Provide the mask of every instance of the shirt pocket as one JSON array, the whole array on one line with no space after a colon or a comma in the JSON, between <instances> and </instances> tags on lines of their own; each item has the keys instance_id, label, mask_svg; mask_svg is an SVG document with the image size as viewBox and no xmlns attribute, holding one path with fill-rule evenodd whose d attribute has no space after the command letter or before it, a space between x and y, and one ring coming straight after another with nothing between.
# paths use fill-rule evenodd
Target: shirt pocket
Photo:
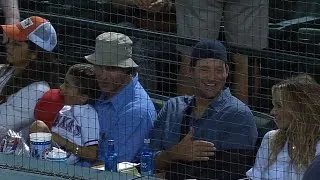
<instances>
[{"instance_id":1,"label":"shirt pocket","mask_svg":"<svg viewBox=\"0 0 320 180\"><path fill-rule=\"evenodd\" d=\"M165 150L166 149L169 149L176 144L180 142L180 140L181 132L180 134L181 128L181 124L179 123L170 123L169 127L167 128L165 128L165 133L164 131L165 136L163 141Z\"/></svg>"}]
</instances>

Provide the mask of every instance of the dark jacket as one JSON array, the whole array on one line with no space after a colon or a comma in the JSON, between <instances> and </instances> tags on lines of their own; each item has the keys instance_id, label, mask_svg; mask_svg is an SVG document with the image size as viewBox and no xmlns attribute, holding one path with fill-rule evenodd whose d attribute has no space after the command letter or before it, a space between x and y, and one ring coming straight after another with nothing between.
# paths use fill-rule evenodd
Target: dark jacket
<instances>
[{"instance_id":1,"label":"dark jacket","mask_svg":"<svg viewBox=\"0 0 320 180\"><path fill-rule=\"evenodd\" d=\"M315 158L309 166L306 171L304 175L303 180L316 180L320 179L320 155L316 156Z\"/></svg>"},{"instance_id":2,"label":"dark jacket","mask_svg":"<svg viewBox=\"0 0 320 180\"><path fill-rule=\"evenodd\" d=\"M245 173L253 166L255 158L255 150L245 150L243 149L239 150L233 149L231 150L216 151L215 155L212 159L208 161L186 162L176 162L172 163L168 169L169 170L166 174L166 179L171 180L196 179L199 180L210 180L214 179L223 180L237 180L246 177Z\"/></svg>"}]
</instances>

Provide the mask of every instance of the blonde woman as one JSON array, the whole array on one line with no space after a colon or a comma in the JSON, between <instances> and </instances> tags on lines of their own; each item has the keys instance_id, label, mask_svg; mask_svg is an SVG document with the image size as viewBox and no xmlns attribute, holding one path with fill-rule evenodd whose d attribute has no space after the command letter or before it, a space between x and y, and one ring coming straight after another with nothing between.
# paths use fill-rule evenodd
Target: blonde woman
<instances>
[{"instance_id":1,"label":"blonde woman","mask_svg":"<svg viewBox=\"0 0 320 180\"><path fill-rule=\"evenodd\" d=\"M273 108L271 113L278 128L279 129L268 132L263 139L257 155L255 165L247 173L248 179L260 179L295 180L302 179L304 173L306 169L315 156L320 153L320 126L319 128L320 122L320 87L309 75L300 75L300 76L287 80L281 82L273 86L272 91L272 96Z\"/></svg>"}]
</instances>

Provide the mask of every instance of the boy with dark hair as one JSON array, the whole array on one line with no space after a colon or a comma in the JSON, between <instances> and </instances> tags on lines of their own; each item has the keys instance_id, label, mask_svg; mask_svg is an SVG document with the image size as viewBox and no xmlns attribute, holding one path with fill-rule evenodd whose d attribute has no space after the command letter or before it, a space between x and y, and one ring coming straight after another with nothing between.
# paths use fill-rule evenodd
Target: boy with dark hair
<instances>
[{"instance_id":1,"label":"boy with dark hair","mask_svg":"<svg viewBox=\"0 0 320 180\"><path fill-rule=\"evenodd\" d=\"M51 93L56 90L49 91L41 98L39 103L43 105L41 109L36 109L35 114L37 121L32 124L31 132L46 132L50 131L49 128L53 123L51 130L53 134L53 140L68 151L72 153L68 159L69 163L75 163L79 160L78 156L86 160L93 162L97 159L97 155L99 132L99 124L97 112L95 110L92 105L98 96L99 98L99 92L97 89L97 84L92 66L87 64L77 64L69 68L64 81L57 93ZM62 96L65 104L59 112L57 117L50 122L46 116L45 110L56 104L53 102L45 101L51 99L62 99L60 98L53 98L52 95L58 96ZM46 120L45 122L38 120Z\"/></svg>"}]
</instances>

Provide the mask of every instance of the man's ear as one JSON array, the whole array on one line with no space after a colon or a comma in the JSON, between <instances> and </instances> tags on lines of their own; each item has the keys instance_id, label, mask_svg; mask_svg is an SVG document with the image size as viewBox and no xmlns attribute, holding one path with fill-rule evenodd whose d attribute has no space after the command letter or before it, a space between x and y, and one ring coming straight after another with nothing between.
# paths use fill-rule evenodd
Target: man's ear
<instances>
[{"instance_id":1,"label":"man's ear","mask_svg":"<svg viewBox=\"0 0 320 180\"><path fill-rule=\"evenodd\" d=\"M225 64L226 74L229 74L229 69L230 71L229 65L227 63Z\"/></svg>"}]
</instances>

